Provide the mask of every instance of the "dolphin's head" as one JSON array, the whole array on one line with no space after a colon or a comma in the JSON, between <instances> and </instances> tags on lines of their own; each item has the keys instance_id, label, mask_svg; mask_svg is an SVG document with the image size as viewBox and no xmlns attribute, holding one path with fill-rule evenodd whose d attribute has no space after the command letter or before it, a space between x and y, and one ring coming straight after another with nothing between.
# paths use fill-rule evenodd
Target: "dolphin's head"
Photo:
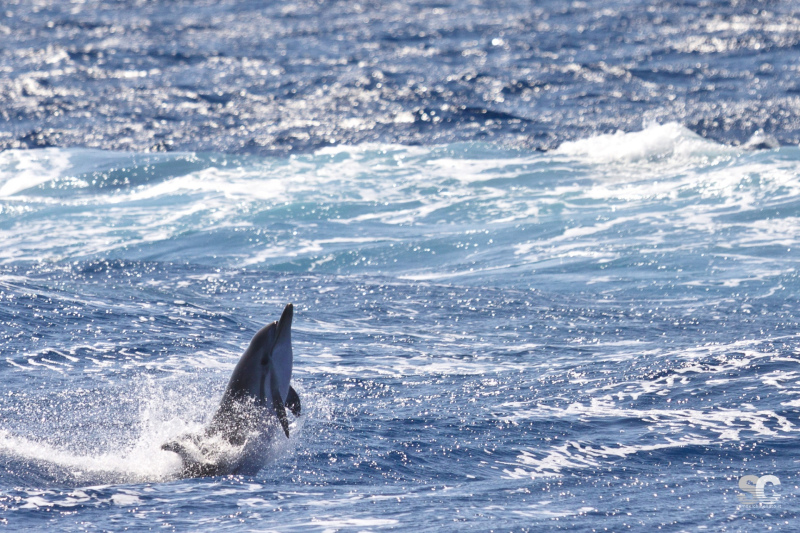
<instances>
[{"instance_id":1,"label":"dolphin's head","mask_svg":"<svg viewBox=\"0 0 800 533\"><path fill-rule=\"evenodd\" d=\"M291 325L293 314L293 306L290 302L285 308L279 320L269 324L258 331L251 341L249 346L234 369L226 391L226 397L242 399L251 398L260 403L264 402L268 404L272 402L277 393L282 402L285 402L289 392L293 360L291 341Z\"/></svg>"}]
</instances>

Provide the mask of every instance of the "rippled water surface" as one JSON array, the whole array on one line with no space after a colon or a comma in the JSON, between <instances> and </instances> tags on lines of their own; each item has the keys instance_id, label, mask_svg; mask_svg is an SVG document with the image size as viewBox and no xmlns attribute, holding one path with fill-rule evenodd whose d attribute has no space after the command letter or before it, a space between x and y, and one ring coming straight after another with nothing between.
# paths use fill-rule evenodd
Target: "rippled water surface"
<instances>
[{"instance_id":1,"label":"rippled water surface","mask_svg":"<svg viewBox=\"0 0 800 533\"><path fill-rule=\"evenodd\" d=\"M787 144L800 142L800 88L796 53L800 42L800 8L795 1L662 0L656 4L639 0L588 1L318 0L271 2L252 0L75 0L10 0L0 10L0 147L78 146L142 151L167 150L265 154L307 151L330 145L372 142L430 144L488 140L519 147L548 148L603 132L639 130L647 120L678 121L703 136L730 144L744 143L759 129Z\"/></svg>"},{"instance_id":2,"label":"rippled water surface","mask_svg":"<svg viewBox=\"0 0 800 533\"><path fill-rule=\"evenodd\" d=\"M789 527L797 506L795 446L799 423L797 225L799 150L793 147L753 152L712 143L673 123L636 132L585 139L544 154L477 144L418 147L367 145L268 158L199 154L137 154L68 149L5 152L0 155L2 375L0 445L3 522L11 526L99 529L166 527L176 529L444 529L639 528L646 526L743 530L766 524ZM295 381L306 408L289 441L281 441L258 476L177 480L177 456L158 447L171 436L201 427L215 408L232 367L256 329L276 317L287 300L295 303ZM739 477L776 475L781 481L777 505L742 505Z\"/></svg>"},{"instance_id":3,"label":"rippled water surface","mask_svg":"<svg viewBox=\"0 0 800 533\"><path fill-rule=\"evenodd\" d=\"M797 439L800 435L800 279L800 162L796 50L800 37L797 8L792 2L604 2L458 2L42 2L7 2L0 11L0 473L0 523L11 531L379 531L706 530L723 531L795 530L798 511ZM305 412L273 447L258 475L179 480L179 458L159 446L177 435L201 429L215 411L233 367L257 329L278 317L286 302L294 302L294 382Z\"/></svg>"}]
</instances>

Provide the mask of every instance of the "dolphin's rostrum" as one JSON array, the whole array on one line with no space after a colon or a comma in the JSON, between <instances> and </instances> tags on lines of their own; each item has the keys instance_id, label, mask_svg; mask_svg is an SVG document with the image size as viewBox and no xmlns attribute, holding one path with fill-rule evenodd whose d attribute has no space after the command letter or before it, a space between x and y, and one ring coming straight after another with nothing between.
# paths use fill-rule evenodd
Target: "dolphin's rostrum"
<instances>
[{"instance_id":1,"label":"dolphin's rostrum","mask_svg":"<svg viewBox=\"0 0 800 533\"><path fill-rule=\"evenodd\" d=\"M291 341L291 326L293 307L290 302L285 308L279 320L266 326L256 333L234 370L220 404L210 423L201 434L184 436L164 444L161 448L179 454L183 463L181 475L187 477L238 474L253 475L264 465L268 448L276 434L289 437L289 423L286 408L298 417L301 411L299 396L290 384L293 360Z\"/></svg>"}]
</instances>

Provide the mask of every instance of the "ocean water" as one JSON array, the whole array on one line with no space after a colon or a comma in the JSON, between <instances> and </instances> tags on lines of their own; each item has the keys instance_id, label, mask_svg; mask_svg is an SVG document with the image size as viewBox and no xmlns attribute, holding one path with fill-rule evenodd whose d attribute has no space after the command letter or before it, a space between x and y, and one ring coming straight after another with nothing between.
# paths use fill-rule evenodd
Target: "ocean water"
<instances>
[{"instance_id":1,"label":"ocean water","mask_svg":"<svg viewBox=\"0 0 800 533\"><path fill-rule=\"evenodd\" d=\"M641 2L437 3L86 2L11 2L0 10L0 458L0 527L13 531L454 531L795 530L800 510L797 445L800 429L800 162L796 55L800 24L794 3L664 2L656 10ZM179 460L160 444L204 425L215 410L233 368L255 331L278 317L286 302L293 302L294 384L304 405L288 440L277 441L258 475L178 479Z\"/></svg>"},{"instance_id":2,"label":"ocean water","mask_svg":"<svg viewBox=\"0 0 800 533\"><path fill-rule=\"evenodd\" d=\"M657 526L678 529L748 530L766 525L791 527L797 508L796 441L800 432L800 385L798 381L798 220L800 151L796 146L754 152L708 141L674 123L634 132L588 138L544 154L471 143L416 148L393 145L340 146L302 155L257 157L202 154L135 154L81 149L9 150L0 154L2 375L0 444L3 523L11 528L220 530L442 530L634 529ZM158 448L168 438L203 424L214 410L233 366L256 329L272 320L289 300L295 304L295 384L307 409L288 441L280 443L258 476L176 480L177 456ZM742 505L739 479L744 475L779 477L778 503Z\"/></svg>"},{"instance_id":3,"label":"ocean water","mask_svg":"<svg viewBox=\"0 0 800 533\"><path fill-rule=\"evenodd\" d=\"M796 53L800 43L800 6L793 0L660 0L657 4L640 0L541 0L534 2L519 0L293 0L289 3L258 0L5 0L0 13L0 148L68 146L134 151L193 151L270 155L367 142L429 145L471 141L490 141L516 147L553 150L566 140L579 140L601 133L641 130L647 121L677 122L706 137L727 144L740 144L761 129L785 145L800 143L800 86Z\"/></svg>"}]
</instances>

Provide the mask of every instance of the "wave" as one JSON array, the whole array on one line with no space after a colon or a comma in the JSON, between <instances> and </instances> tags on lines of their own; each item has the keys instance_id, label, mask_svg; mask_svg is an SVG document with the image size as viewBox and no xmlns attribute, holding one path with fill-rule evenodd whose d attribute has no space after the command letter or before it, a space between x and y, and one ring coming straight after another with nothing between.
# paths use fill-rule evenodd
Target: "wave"
<instances>
[{"instance_id":1,"label":"wave","mask_svg":"<svg viewBox=\"0 0 800 533\"><path fill-rule=\"evenodd\" d=\"M736 267L726 274L731 279L759 279L788 269L786 250L797 250L800 197L800 151L794 146L758 152L714 143L670 122L629 133L614 133L566 143L550 153L535 153L481 144L462 144L427 147L387 145L339 146L304 155L264 158L201 154L128 154L87 150L55 149L0 152L0 260L5 262L111 259L181 261L229 267L254 266L293 272L364 273L420 280L488 281L502 285L522 285L529 274L579 273L584 284L644 274L647 268L629 268L642 262L673 271L685 257L737 257ZM691 283L707 279L708 258L693 265ZM615 278L610 267L625 267Z\"/></svg>"},{"instance_id":2,"label":"wave","mask_svg":"<svg viewBox=\"0 0 800 533\"><path fill-rule=\"evenodd\" d=\"M654 123L647 126L640 132L627 132L618 131L612 134L604 134L585 139L562 143L555 151L555 153L581 158L593 164L619 162L629 163L644 162L650 163L661 160L670 159L684 163L695 159L733 155L740 151L736 148L720 144L703 138L677 123L658 124Z\"/></svg>"}]
</instances>

